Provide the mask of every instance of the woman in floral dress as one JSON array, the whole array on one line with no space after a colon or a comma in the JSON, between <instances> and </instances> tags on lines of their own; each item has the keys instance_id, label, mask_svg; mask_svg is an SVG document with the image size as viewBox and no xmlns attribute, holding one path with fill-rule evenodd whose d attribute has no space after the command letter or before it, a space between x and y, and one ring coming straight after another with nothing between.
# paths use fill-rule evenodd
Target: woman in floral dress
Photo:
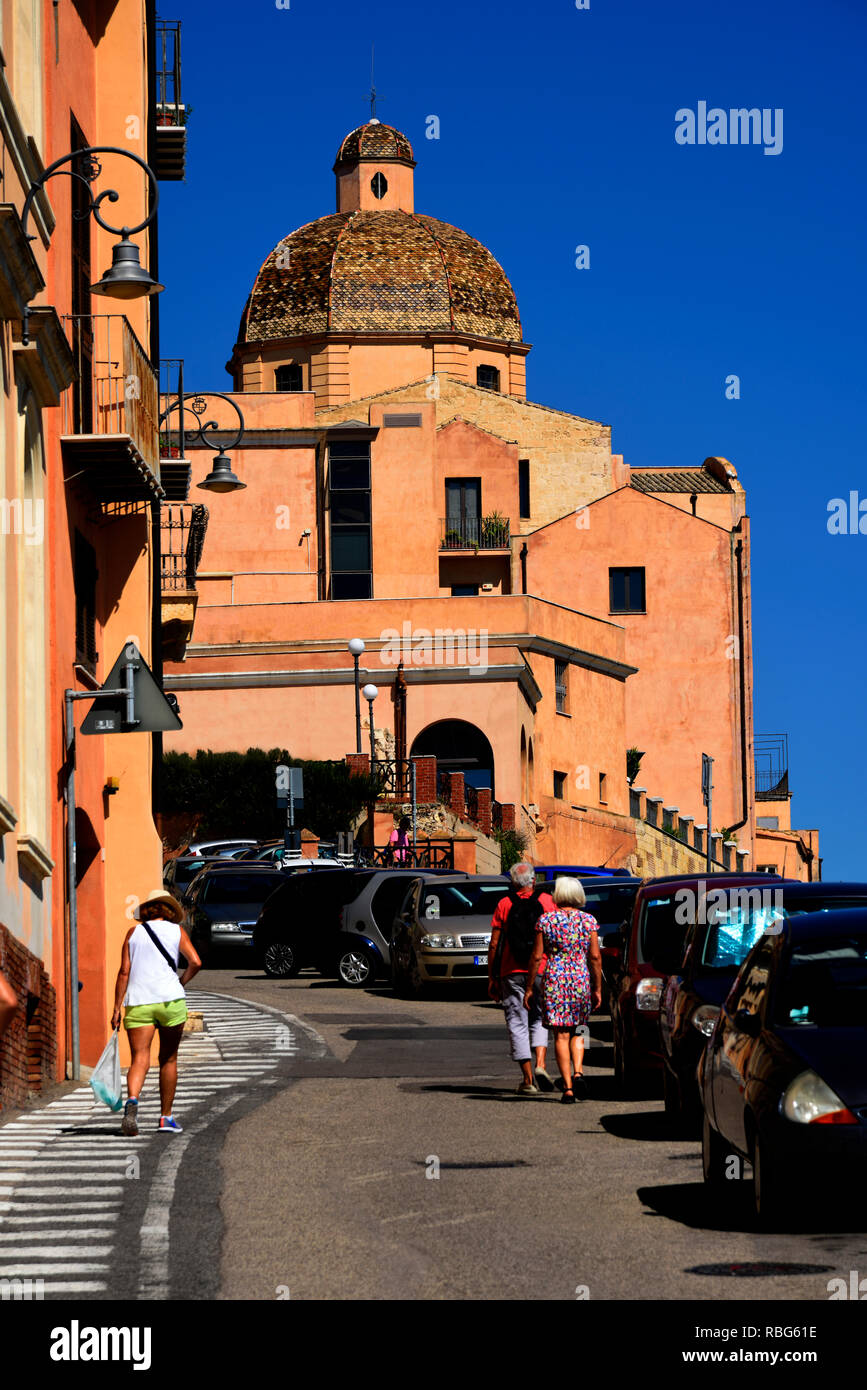
<instances>
[{"instance_id":1,"label":"woman in floral dress","mask_svg":"<svg viewBox=\"0 0 867 1390\"><path fill-rule=\"evenodd\" d=\"M584 1028L593 1010L601 1007L601 955L597 937L598 924L592 915L582 910L587 902L580 880L565 876L557 878L553 894L556 910L542 914L537 925L536 945L529 965L524 1003L528 1008L537 971L543 955L547 958L543 989L544 1022L554 1031L555 1053L563 1081L562 1103L574 1104L577 1092L582 1100L587 1096L583 1078Z\"/></svg>"}]
</instances>

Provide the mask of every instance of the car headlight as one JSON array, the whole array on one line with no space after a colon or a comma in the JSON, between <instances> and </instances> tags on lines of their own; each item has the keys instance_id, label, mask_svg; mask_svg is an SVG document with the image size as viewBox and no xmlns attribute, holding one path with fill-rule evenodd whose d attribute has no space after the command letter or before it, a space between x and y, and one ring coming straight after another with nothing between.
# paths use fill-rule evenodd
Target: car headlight
<instances>
[{"instance_id":1,"label":"car headlight","mask_svg":"<svg viewBox=\"0 0 867 1390\"><path fill-rule=\"evenodd\" d=\"M706 1037L710 1037L713 1032L715 1024L720 1012L719 1006L710 1005L700 1005L693 1013L690 1020L694 1027Z\"/></svg>"},{"instance_id":2,"label":"car headlight","mask_svg":"<svg viewBox=\"0 0 867 1390\"><path fill-rule=\"evenodd\" d=\"M813 1070L807 1070L794 1079L785 1090L780 1101L780 1109L787 1118L798 1123L841 1124L858 1124L857 1119L825 1082Z\"/></svg>"},{"instance_id":3,"label":"car headlight","mask_svg":"<svg viewBox=\"0 0 867 1390\"><path fill-rule=\"evenodd\" d=\"M242 929L239 923L230 921L212 922L212 931L223 932L240 932Z\"/></svg>"},{"instance_id":4,"label":"car headlight","mask_svg":"<svg viewBox=\"0 0 867 1390\"><path fill-rule=\"evenodd\" d=\"M657 976L640 980L636 988L636 1008L641 1011L658 1011L662 989L662 979Z\"/></svg>"},{"instance_id":5,"label":"car headlight","mask_svg":"<svg viewBox=\"0 0 867 1390\"><path fill-rule=\"evenodd\" d=\"M421 936L420 945L426 949L447 949L454 948L457 944L455 938L449 935L433 934Z\"/></svg>"}]
</instances>

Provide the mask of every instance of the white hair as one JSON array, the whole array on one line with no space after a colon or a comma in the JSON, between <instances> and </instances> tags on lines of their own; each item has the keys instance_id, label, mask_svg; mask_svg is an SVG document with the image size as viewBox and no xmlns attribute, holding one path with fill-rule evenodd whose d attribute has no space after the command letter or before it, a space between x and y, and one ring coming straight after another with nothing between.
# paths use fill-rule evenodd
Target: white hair
<instances>
[{"instance_id":1,"label":"white hair","mask_svg":"<svg viewBox=\"0 0 867 1390\"><path fill-rule=\"evenodd\" d=\"M586 896L582 883L576 878L563 875L556 878L552 896L557 907L564 907L583 908L586 904Z\"/></svg>"},{"instance_id":2,"label":"white hair","mask_svg":"<svg viewBox=\"0 0 867 1390\"><path fill-rule=\"evenodd\" d=\"M533 866L525 862L521 862L512 866L510 870L510 877L513 884L516 888L523 887L532 887L535 883L535 870Z\"/></svg>"}]
</instances>

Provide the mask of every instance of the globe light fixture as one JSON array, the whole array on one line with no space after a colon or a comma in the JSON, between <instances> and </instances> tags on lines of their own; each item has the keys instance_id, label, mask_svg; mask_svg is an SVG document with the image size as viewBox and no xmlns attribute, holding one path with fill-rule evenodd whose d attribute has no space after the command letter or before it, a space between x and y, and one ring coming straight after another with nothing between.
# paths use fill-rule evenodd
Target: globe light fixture
<instances>
[{"instance_id":1,"label":"globe light fixture","mask_svg":"<svg viewBox=\"0 0 867 1390\"><path fill-rule=\"evenodd\" d=\"M375 757L373 710L373 703L379 693L377 686L370 684L365 684L362 692L369 705L370 752L370 764L372 772Z\"/></svg>"},{"instance_id":2,"label":"globe light fixture","mask_svg":"<svg viewBox=\"0 0 867 1390\"><path fill-rule=\"evenodd\" d=\"M355 710L356 732L356 752L360 755L362 748L360 698L360 690L359 685L360 681L359 662L360 655L365 651L365 642L359 638L352 638L348 644L348 649L353 656L354 666Z\"/></svg>"}]
</instances>

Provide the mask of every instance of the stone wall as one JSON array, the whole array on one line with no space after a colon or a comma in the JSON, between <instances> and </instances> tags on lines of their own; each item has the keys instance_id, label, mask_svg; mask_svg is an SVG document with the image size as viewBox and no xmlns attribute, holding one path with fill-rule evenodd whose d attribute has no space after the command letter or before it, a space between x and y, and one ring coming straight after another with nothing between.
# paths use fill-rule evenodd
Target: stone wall
<instances>
[{"instance_id":1,"label":"stone wall","mask_svg":"<svg viewBox=\"0 0 867 1390\"><path fill-rule=\"evenodd\" d=\"M0 968L19 997L20 1006L10 1026L0 1042L0 1112L4 1107L19 1106L54 1080L57 1052L55 991L40 960L4 927L0 926Z\"/></svg>"}]
</instances>

